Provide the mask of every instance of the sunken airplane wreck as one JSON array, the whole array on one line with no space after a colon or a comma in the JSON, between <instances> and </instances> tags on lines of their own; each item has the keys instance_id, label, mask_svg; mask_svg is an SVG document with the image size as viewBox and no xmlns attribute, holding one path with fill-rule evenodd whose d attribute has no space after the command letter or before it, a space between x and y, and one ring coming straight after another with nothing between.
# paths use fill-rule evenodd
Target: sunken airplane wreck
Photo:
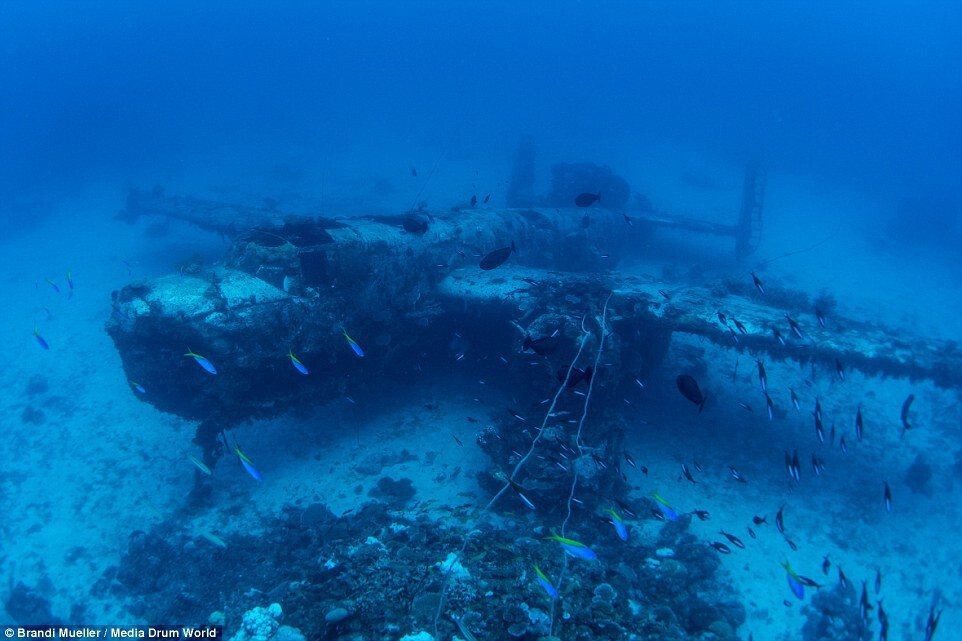
<instances>
[{"instance_id":1,"label":"sunken airplane wreck","mask_svg":"<svg viewBox=\"0 0 962 641\"><path fill-rule=\"evenodd\" d=\"M595 223L586 227L577 208L471 209L340 220L280 214L276 211L165 195L155 192L132 191L123 215L127 219L153 215L183 220L234 238L221 265L134 282L113 294L113 313L106 326L120 354L127 377L148 392L137 396L159 409L199 423L194 441L203 449L203 462L210 466L228 449L227 431L245 422L309 409L387 379L411 379L420 369L447 367L459 348L446 343L453 334L483 336L486 343L515 346L513 358L526 363L539 358L544 376L532 376L532 367L499 367L490 375L507 388L543 392L537 381L564 379L581 345L586 355L597 352L600 320L607 300L605 365L592 371L584 358L571 368L568 386L584 390L593 379L597 395L616 394L657 368L669 349L673 333L682 332L772 360L790 359L835 368L841 363L869 374L930 379L942 387L962 385L962 355L951 345L848 319L833 319L845 332L822 328L814 305L805 294L762 295L761 283L740 282L711 287L621 275L607 269L651 230L638 224L625 230L622 213L597 210ZM587 427L598 474L590 483L599 491L622 495L616 462L624 456L624 429L614 415ZM495 460L506 460L512 450L524 450L537 426L518 412L509 412L504 420L524 424L522 431L485 428L477 441ZM529 464L528 492L552 488L551 460ZM604 259L591 249L603 241L609 252ZM593 333L584 346L584 326Z\"/></svg>"}]
</instances>

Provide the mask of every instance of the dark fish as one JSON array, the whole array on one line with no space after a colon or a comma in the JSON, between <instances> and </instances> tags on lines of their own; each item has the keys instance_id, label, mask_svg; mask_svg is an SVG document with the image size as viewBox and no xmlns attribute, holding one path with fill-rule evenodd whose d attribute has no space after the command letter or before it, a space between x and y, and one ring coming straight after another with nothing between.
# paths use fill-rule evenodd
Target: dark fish
<instances>
[{"instance_id":1,"label":"dark fish","mask_svg":"<svg viewBox=\"0 0 962 641\"><path fill-rule=\"evenodd\" d=\"M747 530L749 534L752 539L757 539L757 535L751 527L747 527Z\"/></svg>"},{"instance_id":2,"label":"dark fish","mask_svg":"<svg viewBox=\"0 0 962 641\"><path fill-rule=\"evenodd\" d=\"M803 586L808 587L812 587L818 589L822 588L822 584L817 583L812 578L798 575L797 579Z\"/></svg>"},{"instance_id":3,"label":"dark fish","mask_svg":"<svg viewBox=\"0 0 962 641\"><path fill-rule=\"evenodd\" d=\"M600 201L601 196L600 192L596 194L586 192L578 195L574 201L576 206L582 208L588 207L595 203Z\"/></svg>"},{"instance_id":4,"label":"dark fish","mask_svg":"<svg viewBox=\"0 0 962 641\"><path fill-rule=\"evenodd\" d=\"M786 538L785 540L786 542L793 551L797 551L797 546L795 542L793 540Z\"/></svg>"},{"instance_id":5,"label":"dark fish","mask_svg":"<svg viewBox=\"0 0 962 641\"><path fill-rule=\"evenodd\" d=\"M728 533L723 530L720 530L719 533L726 537L730 542L741 549L745 549L744 543L736 536Z\"/></svg>"},{"instance_id":6,"label":"dark fish","mask_svg":"<svg viewBox=\"0 0 962 641\"><path fill-rule=\"evenodd\" d=\"M478 199L476 195L472 195L471 199L470 200L470 207L474 208L477 205Z\"/></svg>"},{"instance_id":7,"label":"dark fish","mask_svg":"<svg viewBox=\"0 0 962 641\"><path fill-rule=\"evenodd\" d=\"M770 396L766 393L764 394L766 401L766 405L768 416L770 421L773 420L773 416L774 410L773 402Z\"/></svg>"},{"instance_id":8,"label":"dark fish","mask_svg":"<svg viewBox=\"0 0 962 641\"><path fill-rule=\"evenodd\" d=\"M796 481L800 481L800 463L798 455L797 450L794 450L793 454L792 465L794 478Z\"/></svg>"},{"instance_id":9,"label":"dark fish","mask_svg":"<svg viewBox=\"0 0 962 641\"><path fill-rule=\"evenodd\" d=\"M887 482L884 482L884 502L885 508L887 513L891 513L892 509L892 498L890 488Z\"/></svg>"},{"instance_id":10,"label":"dark fish","mask_svg":"<svg viewBox=\"0 0 962 641\"><path fill-rule=\"evenodd\" d=\"M705 510L695 510L691 513L700 519L700 521L710 520L710 513Z\"/></svg>"},{"instance_id":11,"label":"dark fish","mask_svg":"<svg viewBox=\"0 0 962 641\"><path fill-rule=\"evenodd\" d=\"M508 411L514 418L523 423L527 423L526 419L516 411L512 409L509 408Z\"/></svg>"},{"instance_id":12,"label":"dark fish","mask_svg":"<svg viewBox=\"0 0 962 641\"><path fill-rule=\"evenodd\" d=\"M671 301L671 294L665 290L663 289L658 289L659 293L666 299Z\"/></svg>"},{"instance_id":13,"label":"dark fish","mask_svg":"<svg viewBox=\"0 0 962 641\"><path fill-rule=\"evenodd\" d=\"M642 466L641 469L642 472L647 478L648 474L649 470L648 470L647 466Z\"/></svg>"},{"instance_id":14,"label":"dark fish","mask_svg":"<svg viewBox=\"0 0 962 641\"><path fill-rule=\"evenodd\" d=\"M626 224L630 226L633 224L632 221L632 220L627 214L623 214Z\"/></svg>"},{"instance_id":15,"label":"dark fish","mask_svg":"<svg viewBox=\"0 0 962 641\"><path fill-rule=\"evenodd\" d=\"M925 636L925 641L931 641L936 630L942 613L942 610L935 611L935 605L933 604L930 609L930 611L926 625Z\"/></svg>"},{"instance_id":16,"label":"dark fish","mask_svg":"<svg viewBox=\"0 0 962 641\"><path fill-rule=\"evenodd\" d=\"M800 411L800 403L798 398L793 388L790 388L791 403L795 407L796 411Z\"/></svg>"},{"instance_id":17,"label":"dark fish","mask_svg":"<svg viewBox=\"0 0 962 641\"><path fill-rule=\"evenodd\" d=\"M756 514L752 519L753 523L757 526L760 526L764 524L767 524L767 515L763 517L758 517Z\"/></svg>"},{"instance_id":18,"label":"dark fish","mask_svg":"<svg viewBox=\"0 0 962 641\"><path fill-rule=\"evenodd\" d=\"M855 422L855 431L858 442L861 442L863 437L863 428L864 428L862 415L861 410L861 404L858 404Z\"/></svg>"},{"instance_id":19,"label":"dark fish","mask_svg":"<svg viewBox=\"0 0 962 641\"><path fill-rule=\"evenodd\" d=\"M727 555L731 553L731 549L723 543L717 542L712 542L711 545L715 550L722 554Z\"/></svg>"},{"instance_id":20,"label":"dark fish","mask_svg":"<svg viewBox=\"0 0 962 641\"><path fill-rule=\"evenodd\" d=\"M615 499L615 501L621 509L622 513L626 516L630 518L635 518L636 514L628 505L619 500Z\"/></svg>"},{"instance_id":21,"label":"dark fish","mask_svg":"<svg viewBox=\"0 0 962 641\"><path fill-rule=\"evenodd\" d=\"M903 427L903 435L906 430L913 428L909 418L909 414L911 406L914 400L914 394L910 394L903 403L901 410L901 420Z\"/></svg>"},{"instance_id":22,"label":"dark fish","mask_svg":"<svg viewBox=\"0 0 962 641\"><path fill-rule=\"evenodd\" d=\"M688 374L678 375L676 380L677 386L681 394L689 401L698 406L700 414L704 407L706 399L702 393L696 380Z\"/></svg>"},{"instance_id":23,"label":"dark fish","mask_svg":"<svg viewBox=\"0 0 962 641\"><path fill-rule=\"evenodd\" d=\"M879 637L879 641L888 641L888 633L889 623L887 615L882 606L882 602L880 599L877 603L877 614L880 626Z\"/></svg>"},{"instance_id":24,"label":"dark fish","mask_svg":"<svg viewBox=\"0 0 962 641\"><path fill-rule=\"evenodd\" d=\"M729 466L730 476L737 481L743 483L747 483L747 481L741 473L737 469L732 466Z\"/></svg>"},{"instance_id":25,"label":"dark fish","mask_svg":"<svg viewBox=\"0 0 962 641\"><path fill-rule=\"evenodd\" d=\"M415 216L408 216L402 222L402 226L405 231L409 233L422 234L428 230L428 221L423 218Z\"/></svg>"},{"instance_id":26,"label":"dark fish","mask_svg":"<svg viewBox=\"0 0 962 641\"><path fill-rule=\"evenodd\" d=\"M840 439L839 443L840 449L841 450L843 454L847 453L847 446L844 435Z\"/></svg>"},{"instance_id":27,"label":"dark fish","mask_svg":"<svg viewBox=\"0 0 962 641\"><path fill-rule=\"evenodd\" d=\"M760 360L757 361L758 375L759 381L762 391L767 393L767 375L764 363Z\"/></svg>"},{"instance_id":28,"label":"dark fish","mask_svg":"<svg viewBox=\"0 0 962 641\"><path fill-rule=\"evenodd\" d=\"M512 488L523 502L532 510L536 510L535 505L529 500L525 494L524 489L518 483L508 480Z\"/></svg>"},{"instance_id":29,"label":"dark fish","mask_svg":"<svg viewBox=\"0 0 962 641\"><path fill-rule=\"evenodd\" d=\"M743 402L738 402L739 406L743 409L751 413L753 413L753 411L752 407L748 404Z\"/></svg>"},{"instance_id":30,"label":"dark fish","mask_svg":"<svg viewBox=\"0 0 962 641\"><path fill-rule=\"evenodd\" d=\"M653 517L657 520L665 522L666 518L662 511L656 508L651 508L650 511Z\"/></svg>"},{"instance_id":31,"label":"dark fish","mask_svg":"<svg viewBox=\"0 0 962 641\"><path fill-rule=\"evenodd\" d=\"M732 316L732 321L740 333L741 333L747 336L748 332L745 326L739 321Z\"/></svg>"},{"instance_id":32,"label":"dark fish","mask_svg":"<svg viewBox=\"0 0 962 641\"><path fill-rule=\"evenodd\" d=\"M820 476L825 469L824 462L817 458L813 452L812 457L812 463L813 471L816 476Z\"/></svg>"},{"instance_id":33,"label":"dark fish","mask_svg":"<svg viewBox=\"0 0 962 641\"><path fill-rule=\"evenodd\" d=\"M826 328L826 320L824 314L820 308L816 307L814 311L818 323L821 328Z\"/></svg>"},{"instance_id":34,"label":"dark fish","mask_svg":"<svg viewBox=\"0 0 962 641\"><path fill-rule=\"evenodd\" d=\"M458 445L463 447L463 443L457 436L452 434L452 436L455 441Z\"/></svg>"},{"instance_id":35,"label":"dark fish","mask_svg":"<svg viewBox=\"0 0 962 641\"><path fill-rule=\"evenodd\" d=\"M773 326L772 329L773 334L776 339L781 345L783 348L786 344L784 337L777 328Z\"/></svg>"},{"instance_id":36,"label":"dark fish","mask_svg":"<svg viewBox=\"0 0 962 641\"><path fill-rule=\"evenodd\" d=\"M822 568L823 574L827 576L829 570L831 566L831 562L828 556L824 556L823 559Z\"/></svg>"},{"instance_id":37,"label":"dark fish","mask_svg":"<svg viewBox=\"0 0 962 641\"><path fill-rule=\"evenodd\" d=\"M848 590L849 582L842 569L838 566L838 576L839 584L843 590Z\"/></svg>"},{"instance_id":38,"label":"dark fish","mask_svg":"<svg viewBox=\"0 0 962 641\"><path fill-rule=\"evenodd\" d=\"M484 198L482 202L483 204L487 204L489 202L491 195L490 191Z\"/></svg>"},{"instance_id":39,"label":"dark fish","mask_svg":"<svg viewBox=\"0 0 962 641\"><path fill-rule=\"evenodd\" d=\"M534 339L527 335L523 341L522 352L530 349L540 356L547 356L554 352L560 344L561 340L559 336L551 336Z\"/></svg>"},{"instance_id":40,"label":"dark fish","mask_svg":"<svg viewBox=\"0 0 962 641\"><path fill-rule=\"evenodd\" d=\"M608 466L604 459L592 452L591 456L594 461L599 468L607 470Z\"/></svg>"},{"instance_id":41,"label":"dark fish","mask_svg":"<svg viewBox=\"0 0 962 641\"><path fill-rule=\"evenodd\" d=\"M763 296L765 293L763 286L763 282L751 271L751 276L753 280L754 285Z\"/></svg>"},{"instance_id":42,"label":"dark fish","mask_svg":"<svg viewBox=\"0 0 962 641\"><path fill-rule=\"evenodd\" d=\"M834 446L836 432L834 422L833 422L831 426L830 435L830 447Z\"/></svg>"},{"instance_id":43,"label":"dark fish","mask_svg":"<svg viewBox=\"0 0 962 641\"><path fill-rule=\"evenodd\" d=\"M680 464L684 475L687 480L694 484L697 483L691 474L686 464L684 462Z\"/></svg>"},{"instance_id":44,"label":"dark fish","mask_svg":"<svg viewBox=\"0 0 962 641\"><path fill-rule=\"evenodd\" d=\"M877 569L875 577L874 587L876 596L878 595L881 589L882 579L881 574L879 569Z\"/></svg>"},{"instance_id":45,"label":"dark fish","mask_svg":"<svg viewBox=\"0 0 962 641\"><path fill-rule=\"evenodd\" d=\"M491 252L482 258L479 265L482 270L491 270L503 264L516 249L514 241L513 240L510 246L498 249Z\"/></svg>"},{"instance_id":46,"label":"dark fish","mask_svg":"<svg viewBox=\"0 0 962 641\"><path fill-rule=\"evenodd\" d=\"M820 444L825 444L825 436L824 432L823 425L820 419L816 415L815 419L815 423L816 435L818 440Z\"/></svg>"},{"instance_id":47,"label":"dark fish","mask_svg":"<svg viewBox=\"0 0 962 641\"><path fill-rule=\"evenodd\" d=\"M568 377L566 386L571 389L583 381L589 385L593 374L593 370L592 366L588 366L583 370L576 367L571 368L570 375L568 375L568 368L561 367L558 371L557 376L559 382L564 382L566 376Z\"/></svg>"},{"instance_id":48,"label":"dark fish","mask_svg":"<svg viewBox=\"0 0 962 641\"><path fill-rule=\"evenodd\" d=\"M784 504L779 509L777 513L775 522L777 530L784 535L784 527L783 512Z\"/></svg>"},{"instance_id":49,"label":"dark fish","mask_svg":"<svg viewBox=\"0 0 962 641\"><path fill-rule=\"evenodd\" d=\"M844 366L840 360L836 358L835 363L835 372L838 380L843 382L845 378Z\"/></svg>"},{"instance_id":50,"label":"dark fish","mask_svg":"<svg viewBox=\"0 0 962 641\"><path fill-rule=\"evenodd\" d=\"M815 406L815 410L814 414L817 420L822 421L822 410L819 399L816 397Z\"/></svg>"},{"instance_id":51,"label":"dark fish","mask_svg":"<svg viewBox=\"0 0 962 641\"><path fill-rule=\"evenodd\" d=\"M725 315L720 311L717 312L717 317L720 323L721 323L726 326L727 326L727 319Z\"/></svg>"},{"instance_id":52,"label":"dark fish","mask_svg":"<svg viewBox=\"0 0 962 641\"><path fill-rule=\"evenodd\" d=\"M861 595L859 606L859 614L863 625L867 626L869 622L868 615L872 608L871 604L869 602L867 588L865 581L863 581L863 589Z\"/></svg>"},{"instance_id":53,"label":"dark fish","mask_svg":"<svg viewBox=\"0 0 962 641\"><path fill-rule=\"evenodd\" d=\"M412 177L417 177L418 175L418 173L415 166L412 165L410 169L410 170Z\"/></svg>"},{"instance_id":54,"label":"dark fish","mask_svg":"<svg viewBox=\"0 0 962 641\"><path fill-rule=\"evenodd\" d=\"M704 471L702 467L697 460L693 460L693 465L694 469L700 473Z\"/></svg>"},{"instance_id":55,"label":"dark fish","mask_svg":"<svg viewBox=\"0 0 962 641\"><path fill-rule=\"evenodd\" d=\"M793 333L800 339L803 339L803 335L800 328L799 324L792 318L786 313L785 317L789 324Z\"/></svg>"}]
</instances>

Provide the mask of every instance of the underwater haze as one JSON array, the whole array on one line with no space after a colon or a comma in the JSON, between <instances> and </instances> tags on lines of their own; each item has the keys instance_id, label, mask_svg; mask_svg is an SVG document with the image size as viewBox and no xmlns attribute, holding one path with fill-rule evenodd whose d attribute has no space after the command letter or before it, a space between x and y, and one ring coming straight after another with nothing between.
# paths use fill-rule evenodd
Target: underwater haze
<instances>
[{"instance_id":1,"label":"underwater haze","mask_svg":"<svg viewBox=\"0 0 962 641\"><path fill-rule=\"evenodd\" d=\"M962 4L955 2L206 2L32 2L0 2L0 285L7 364L1 371L0 622L31 637L27 626L208 626L234 641L510 639L951 640L959 637L962 459L962 351Z\"/></svg>"}]
</instances>

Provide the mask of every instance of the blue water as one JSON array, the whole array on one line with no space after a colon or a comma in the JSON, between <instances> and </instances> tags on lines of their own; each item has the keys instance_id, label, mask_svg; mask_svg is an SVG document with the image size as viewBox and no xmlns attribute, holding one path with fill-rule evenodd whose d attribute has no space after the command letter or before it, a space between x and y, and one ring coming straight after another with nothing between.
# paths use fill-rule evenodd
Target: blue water
<instances>
[{"instance_id":1,"label":"blue water","mask_svg":"<svg viewBox=\"0 0 962 641\"><path fill-rule=\"evenodd\" d=\"M744 267L733 268L728 243L677 232L659 237L621 265L627 273L685 273L704 282L760 270L767 284L834 296L840 316L885 324L896 335L956 339L960 329L962 270L962 5L953 2L789 3L484 2L234 3L10 2L0 3L0 218L3 222L0 280L7 362L0 375L3 481L0 487L0 602L7 604L19 581L49 603L50 622L148 623L123 592L91 588L122 561L131 533L178 521L185 531L259 535L288 502L305 505L323 496L336 514L358 508L377 479L353 472L345 461L378 450L439 448L438 466L462 467L455 489L441 490L427 461L388 474L413 478L420 500L484 506L491 497L472 478L491 463L473 444L476 429L461 416L477 413L479 360L408 388L336 402L325 410L324 436L292 417L241 428L245 452L258 451L265 481L257 486L232 467L203 511L182 511L194 480L188 463L194 424L155 410L130 392L116 347L103 331L113 292L135 280L175 273L186 263L214 264L227 250L227 240L180 223L160 228L147 219L130 226L114 219L131 187L164 186L166 193L258 205L268 196L284 211L338 217L400 213L422 202L439 212L491 193L490 207L503 207L518 143L526 135L536 146L535 190L546 194L554 162L593 162L610 167L662 211L730 224L737 213L744 165L758 161L768 176L763 241ZM639 498L657 487L689 507L710 506L714 521L691 530L709 542L719 527L744 533L744 520L791 500L800 550L792 568L821 580L821 556L841 557L856 589L884 566L891 640L922 638L931 604L946 608L936 638L952 639L957 612L960 459L958 390L937 388L930 381L850 375L843 388L786 362L768 371L780 387L783 430L811 439L810 404L818 396L850 431L853 408L862 401L879 439L830 464L826 482L790 490L781 467L782 449L793 445L764 431L748 354L730 384L735 352L710 346L702 356L719 398L711 433L696 427L671 383L700 345L674 348L648 399L623 408L629 422L652 419L651 428L630 430L627 448L646 459L652 479L635 479ZM789 552L784 545L760 547L725 559L723 565L748 612L737 638L801 639L803 622L779 565ZM729 462L757 445L743 468L759 480L747 494L734 492L724 471ZM432 445L430 422L447 425L457 414L466 451ZM677 479L679 462L711 461L716 481L693 486ZM907 394L915 393L920 432L899 437L898 411ZM904 475L919 460L932 469L927 492L912 491ZM507 405L536 402L499 389L486 398L492 417ZM745 420L736 402L754 393L754 421L735 434L722 431ZM398 621L399 631L368 630L372 638L397 638L432 626ZM882 479L891 484L897 508L891 516L880 512ZM807 406L795 414L784 390L802 388ZM329 487L307 460L332 471ZM513 523L519 533L555 523ZM0 621L43 623L13 612ZM375 337L357 337L372 358ZM42 351L32 333L35 326L50 346ZM504 638L505 630L491 624L490 638ZM241 612L226 625L234 634Z\"/></svg>"}]
</instances>

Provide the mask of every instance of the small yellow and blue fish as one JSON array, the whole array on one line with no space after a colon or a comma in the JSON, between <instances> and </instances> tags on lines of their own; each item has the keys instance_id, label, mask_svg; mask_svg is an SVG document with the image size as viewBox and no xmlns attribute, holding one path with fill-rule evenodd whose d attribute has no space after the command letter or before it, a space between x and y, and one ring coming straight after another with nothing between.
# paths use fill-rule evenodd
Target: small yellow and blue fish
<instances>
[{"instance_id":1,"label":"small yellow and blue fish","mask_svg":"<svg viewBox=\"0 0 962 641\"><path fill-rule=\"evenodd\" d=\"M553 532L550 536L546 537L549 540L557 541L565 552L574 557L589 560L597 560L597 555L589 548L584 544L578 541L560 536Z\"/></svg>"},{"instance_id":2,"label":"small yellow and blue fish","mask_svg":"<svg viewBox=\"0 0 962 641\"><path fill-rule=\"evenodd\" d=\"M240 450L239 446L235 444L233 448L247 472L257 481L263 481L262 477L258 470L254 467L251 460Z\"/></svg>"},{"instance_id":3,"label":"small yellow and blue fish","mask_svg":"<svg viewBox=\"0 0 962 641\"><path fill-rule=\"evenodd\" d=\"M309 371L306 367L297 357L293 355L292 350L289 350L289 355L292 364L295 369L299 372L304 375L308 375Z\"/></svg>"},{"instance_id":4,"label":"small yellow and blue fish","mask_svg":"<svg viewBox=\"0 0 962 641\"><path fill-rule=\"evenodd\" d=\"M347 341L349 345L358 357L364 357L365 355L363 349L345 332L347 331L342 330L343 334Z\"/></svg>"},{"instance_id":5,"label":"small yellow and blue fish","mask_svg":"<svg viewBox=\"0 0 962 641\"><path fill-rule=\"evenodd\" d=\"M214 545L218 547L226 549L228 544L221 538L212 533L207 530L201 530L199 533L201 537L207 540Z\"/></svg>"},{"instance_id":6,"label":"small yellow and blue fish","mask_svg":"<svg viewBox=\"0 0 962 641\"><path fill-rule=\"evenodd\" d=\"M611 522L617 534L622 541L628 541L628 530L623 520L614 509L609 508L608 512L611 516Z\"/></svg>"},{"instance_id":7,"label":"small yellow and blue fish","mask_svg":"<svg viewBox=\"0 0 962 641\"><path fill-rule=\"evenodd\" d=\"M50 347L46 340L41 336L37 327L34 327L34 334L35 338L40 346L45 350L49 350Z\"/></svg>"},{"instance_id":8,"label":"small yellow and blue fish","mask_svg":"<svg viewBox=\"0 0 962 641\"><path fill-rule=\"evenodd\" d=\"M146 394L145 388L140 384L132 380L128 380L128 384L136 391L141 394Z\"/></svg>"},{"instance_id":9,"label":"small yellow and blue fish","mask_svg":"<svg viewBox=\"0 0 962 641\"><path fill-rule=\"evenodd\" d=\"M677 521L679 517L677 513L668 502L659 495L657 491L651 494L652 498L656 501L658 507L666 518L671 521Z\"/></svg>"},{"instance_id":10,"label":"small yellow and blue fish","mask_svg":"<svg viewBox=\"0 0 962 641\"><path fill-rule=\"evenodd\" d=\"M798 575L792 570L788 561L786 561L781 565L786 571L786 577L790 588L792 592L799 600L804 599L804 587Z\"/></svg>"},{"instance_id":11,"label":"small yellow and blue fish","mask_svg":"<svg viewBox=\"0 0 962 641\"><path fill-rule=\"evenodd\" d=\"M213 474L210 468L198 458L192 455L188 455L188 459L203 473L209 476Z\"/></svg>"},{"instance_id":12,"label":"small yellow and blue fish","mask_svg":"<svg viewBox=\"0 0 962 641\"><path fill-rule=\"evenodd\" d=\"M69 288L68 297L68 301L72 298L74 291L74 284L72 279L72 275L70 271L67 271L66 276L67 283Z\"/></svg>"},{"instance_id":13,"label":"small yellow and blue fish","mask_svg":"<svg viewBox=\"0 0 962 641\"><path fill-rule=\"evenodd\" d=\"M217 371L213 364L205 357L195 353L188 347L188 352L184 356L192 357L198 364L201 367L211 375L216 375Z\"/></svg>"},{"instance_id":14,"label":"small yellow and blue fish","mask_svg":"<svg viewBox=\"0 0 962 641\"><path fill-rule=\"evenodd\" d=\"M537 565L533 566L536 571L538 584L542 587L552 600L556 600L558 597L558 593L555 587Z\"/></svg>"},{"instance_id":15,"label":"small yellow and blue fish","mask_svg":"<svg viewBox=\"0 0 962 641\"><path fill-rule=\"evenodd\" d=\"M62 293L59 287L55 282L48 278L44 281L58 294Z\"/></svg>"}]
</instances>

